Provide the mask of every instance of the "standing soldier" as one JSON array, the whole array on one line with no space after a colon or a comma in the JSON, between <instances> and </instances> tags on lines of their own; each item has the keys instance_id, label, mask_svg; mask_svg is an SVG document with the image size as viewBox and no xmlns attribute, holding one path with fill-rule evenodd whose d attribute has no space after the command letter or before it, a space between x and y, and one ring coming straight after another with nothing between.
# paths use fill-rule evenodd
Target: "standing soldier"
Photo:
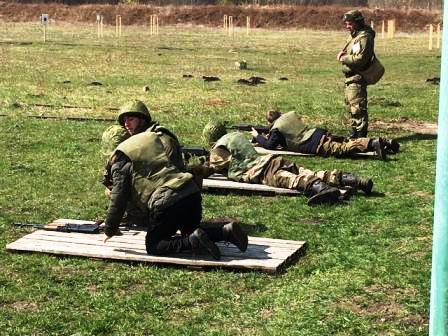
<instances>
[{"instance_id":1,"label":"standing soldier","mask_svg":"<svg viewBox=\"0 0 448 336\"><path fill-rule=\"evenodd\" d=\"M375 32L370 26L366 25L362 13L358 10L352 10L344 14L343 19L346 29L351 33L345 46L337 55L337 59L342 65L342 70L345 76L345 99L346 109L351 113L351 123L352 131L351 138L366 137L368 132L367 87L367 83L360 73L368 68L374 56L374 44Z\"/></svg>"}]
</instances>

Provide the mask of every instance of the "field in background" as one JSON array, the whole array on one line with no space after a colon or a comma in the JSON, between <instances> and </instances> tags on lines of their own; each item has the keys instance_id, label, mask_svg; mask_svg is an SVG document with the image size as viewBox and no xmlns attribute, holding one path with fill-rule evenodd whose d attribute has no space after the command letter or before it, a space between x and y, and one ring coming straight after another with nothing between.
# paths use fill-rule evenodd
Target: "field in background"
<instances>
[{"instance_id":1,"label":"field in background","mask_svg":"<svg viewBox=\"0 0 448 336\"><path fill-rule=\"evenodd\" d=\"M368 198L358 193L344 206L307 208L305 198L204 195L204 217L230 216L238 218L250 229L250 235L309 241L307 254L283 274L272 276L250 272L196 271L187 269L5 252L4 245L26 234L26 230L14 228L12 222L44 223L59 217L91 219L103 216L107 204L98 178L102 164L99 152L101 132L111 123L40 120L26 117L30 115L113 117L117 111L110 110L133 98L143 99L150 107L154 118L176 132L184 144L203 145L200 134L203 125L211 119L261 124L266 109L276 107L284 111L295 109L312 125L322 125L345 135L342 78L335 57L346 35L342 32L254 30L247 37L242 29L231 39L222 30L200 27L162 27L160 35L150 37L148 27L123 27L123 37L117 40L114 27L106 27L104 40L97 40L96 26L66 24L48 27L47 43L42 43L41 25L16 23L0 25L0 103L1 107L0 142L3 153L0 163L2 194L0 201L0 328L7 335L37 334L80 335L133 334L183 335L426 335L428 319L432 212L435 164L435 136L400 130L400 120L437 122L438 86L425 80L439 76L439 51L428 51L426 34L399 34L392 40L377 38L377 54L386 67L386 75L380 83L369 88L371 118L394 123L395 128L372 128L371 136L400 137L403 151L389 161L310 158L295 160L312 169L340 169L374 177L376 194ZM239 78L263 76L267 84L248 86L235 83ZM234 63L244 59L248 64L248 70L238 70ZM203 82L203 75L220 77L221 81Z\"/></svg>"}]
</instances>

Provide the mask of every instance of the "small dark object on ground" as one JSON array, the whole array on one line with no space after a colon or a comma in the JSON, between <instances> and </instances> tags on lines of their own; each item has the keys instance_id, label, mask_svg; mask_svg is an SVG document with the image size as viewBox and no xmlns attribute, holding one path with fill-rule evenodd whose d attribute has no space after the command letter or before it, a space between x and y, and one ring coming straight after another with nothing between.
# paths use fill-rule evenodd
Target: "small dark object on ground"
<instances>
[{"instance_id":1,"label":"small dark object on ground","mask_svg":"<svg viewBox=\"0 0 448 336\"><path fill-rule=\"evenodd\" d=\"M181 77L186 78L193 78L193 75L189 74L185 74Z\"/></svg>"},{"instance_id":2,"label":"small dark object on ground","mask_svg":"<svg viewBox=\"0 0 448 336\"><path fill-rule=\"evenodd\" d=\"M237 82L237 83L247 85L252 85L265 84L265 78L256 76L252 76L247 79L239 79Z\"/></svg>"},{"instance_id":3,"label":"small dark object on ground","mask_svg":"<svg viewBox=\"0 0 448 336\"><path fill-rule=\"evenodd\" d=\"M220 81L220 78L215 76L202 76L203 80L207 82L216 81Z\"/></svg>"},{"instance_id":4,"label":"small dark object on ground","mask_svg":"<svg viewBox=\"0 0 448 336\"><path fill-rule=\"evenodd\" d=\"M87 86L101 86L104 85L100 82L96 81L93 81L89 83L88 82Z\"/></svg>"},{"instance_id":5,"label":"small dark object on ground","mask_svg":"<svg viewBox=\"0 0 448 336\"><path fill-rule=\"evenodd\" d=\"M284 81L290 80L287 78L289 77L280 77L279 80Z\"/></svg>"},{"instance_id":6,"label":"small dark object on ground","mask_svg":"<svg viewBox=\"0 0 448 336\"><path fill-rule=\"evenodd\" d=\"M429 82L435 85L439 85L440 83L440 77L431 77L433 78L429 78L425 81L428 82Z\"/></svg>"}]
</instances>

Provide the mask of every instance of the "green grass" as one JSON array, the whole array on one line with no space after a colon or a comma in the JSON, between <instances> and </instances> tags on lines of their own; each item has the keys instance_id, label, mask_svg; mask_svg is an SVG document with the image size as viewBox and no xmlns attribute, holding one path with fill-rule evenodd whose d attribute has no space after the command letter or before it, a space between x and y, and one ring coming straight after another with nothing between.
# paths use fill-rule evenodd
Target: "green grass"
<instances>
[{"instance_id":1,"label":"green grass","mask_svg":"<svg viewBox=\"0 0 448 336\"><path fill-rule=\"evenodd\" d=\"M198 27L162 27L159 37L150 37L145 27L125 27L120 42L113 37L114 29L107 28L105 40L97 41L95 26L49 26L47 43L43 43L39 26L30 24L4 24L0 25L0 100L2 117L0 127L2 155L0 162L1 193L0 204L0 329L4 335L320 335L426 335L428 331L432 212L435 167L435 138L416 137L410 132L372 128L372 135L403 137L402 152L388 161L327 159L315 157L295 160L314 170L336 168L373 177L377 194L369 198L359 194L342 206L308 208L304 198L221 195L204 195L204 217L231 216L254 228L250 235L308 241L307 254L283 273L275 276L252 272L233 272L225 270L197 271L180 268L32 254L9 253L3 247L29 231L13 227L12 222L47 222L59 217L91 219L104 215L107 204L99 179L102 165L99 149L101 132L111 123L38 120L25 117L40 114L114 117L116 112L108 110L134 98L143 99L151 109L153 117L176 132L184 144L201 144L200 130L209 119L216 118L237 122L263 123L264 113L271 107L299 111L308 122L345 134L342 77L335 57L345 38L344 33L307 31L256 31L246 37L243 30L232 40L220 31ZM425 35L399 35L395 40L377 40L377 54L386 67L386 75L379 84L369 88L371 118L388 122L401 117L431 122L437 121L438 87L424 81L439 74L439 53L426 51ZM267 84L251 87L237 85L235 80L253 75L265 77ZM92 107L75 109L36 107L41 103ZM201 75L219 76L222 81L204 84ZM233 63L244 58L249 70L239 71ZM87 86L93 80L101 82L103 86ZM142 92L143 85L149 85L150 92ZM288 81L277 80L283 76L289 77Z\"/></svg>"}]
</instances>

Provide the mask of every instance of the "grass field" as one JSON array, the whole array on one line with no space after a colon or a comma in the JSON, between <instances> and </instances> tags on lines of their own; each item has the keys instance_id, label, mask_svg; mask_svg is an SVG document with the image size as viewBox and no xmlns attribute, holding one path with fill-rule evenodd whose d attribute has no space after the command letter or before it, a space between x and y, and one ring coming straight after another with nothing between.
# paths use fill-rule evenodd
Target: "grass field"
<instances>
[{"instance_id":1,"label":"grass field","mask_svg":"<svg viewBox=\"0 0 448 336\"><path fill-rule=\"evenodd\" d=\"M104 40L96 40L96 26L53 25L49 27L47 44L42 42L41 27L36 24L5 24L0 25L0 101L1 107L0 142L3 154L0 163L0 335L418 335L427 335L428 329L433 195L435 168L435 136L421 135L404 130L371 128L371 136L401 137L402 151L388 161L310 158L294 159L312 169L341 169L373 177L377 193L370 197L357 194L342 206L308 208L305 198L222 195L204 195L204 217L232 216L253 228L249 235L308 241L307 254L283 273L275 276L252 272L234 272L223 270L197 271L190 269L6 252L5 245L26 234L27 230L14 227L13 222L45 223L60 217L90 219L104 216L107 203L99 180L102 162L99 152L101 133L111 123L32 119L27 115L114 117L116 112L106 107L118 107L129 99L143 99L150 107L154 118L174 131L184 144L203 145L200 135L203 125L212 118L238 122L263 123L264 112L273 107L286 111L296 109L310 124L324 125L336 133L346 134L342 76L335 57L345 38L341 32L254 30L247 38L242 30L232 39L220 31L198 27L162 27L160 36L151 37L145 27L124 27L121 40L114 39L114 28L106 28ZM438 51L427 51L425 35L398 35L393 41L377 38L376 53L386 67L386 75L379 84L369 88L371 118L390 122L404 117L414 120L437 122L438 88L425 80L439 75L440 60ZM266 84L252 87L237 84L236 80L253 75L266 77ZM249 70L238 70L233 63L245 59ZM202 75L218 76L222 81L205 83ZM61 108L62 104L84 108ZM54 107L40 107L35 104L50 104ZM103 85L89 85L94 80Z\"/></svg>"}]
</instances>

